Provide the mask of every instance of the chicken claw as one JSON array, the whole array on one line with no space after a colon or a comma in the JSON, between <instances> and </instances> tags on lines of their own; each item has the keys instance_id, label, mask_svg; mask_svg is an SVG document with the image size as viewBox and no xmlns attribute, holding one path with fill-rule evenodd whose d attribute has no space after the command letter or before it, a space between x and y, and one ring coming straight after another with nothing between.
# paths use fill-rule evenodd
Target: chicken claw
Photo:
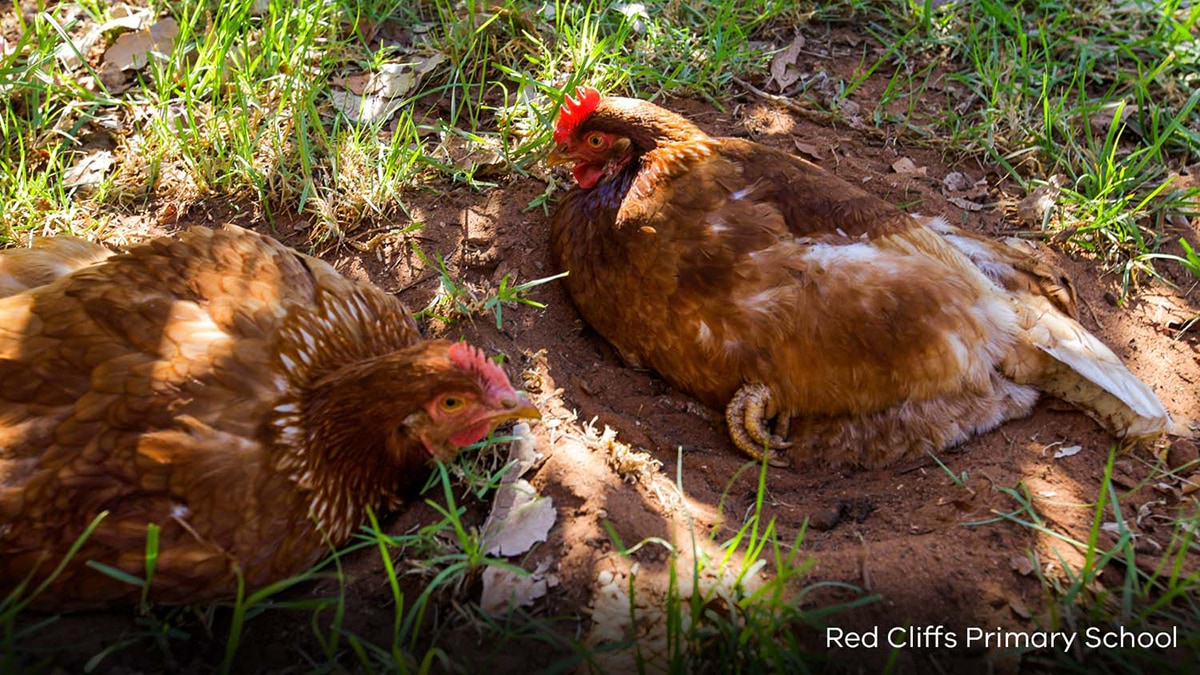
<instances>
[{"instance_id":1,"label":"chicken claw","mask_svg":"<svg viewBox=\"0 0 1200 675\"><path fill-rule=\"evenodd\" d=\"M774 400L768 388L764 384L755 383L745 385L737 391L726 410L726 419L733 442L743 453L757 461L762 461L763 449L767 450L767 463L773 466L784 467L789 465L788 461L773 451L789 448L792 444L784 441L790 427L790 415L780 415L776 422L776 434L771 434L767 428L767 420L776 417L778 413Z\"/></svg>"}]
</instances>

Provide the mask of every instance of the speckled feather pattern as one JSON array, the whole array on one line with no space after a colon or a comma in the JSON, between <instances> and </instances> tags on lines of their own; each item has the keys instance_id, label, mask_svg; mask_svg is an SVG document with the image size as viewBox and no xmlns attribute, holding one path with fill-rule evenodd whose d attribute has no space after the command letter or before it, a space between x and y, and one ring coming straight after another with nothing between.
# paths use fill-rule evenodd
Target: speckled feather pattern
<instances>
[{"instance_id":1,"label":"speckled feather pattern","mask_svg":"<svg viewBox=\"0 0 1200 675\"><path fill-rule=\"evenodd\" d=\"M132 597L141 592L82 565L91 558L141 577L147 522L162 526L153 598L161 602L195 601L230 595L239 570L251 588L306 568L358 526L365 506L393 492L404 466L339 461L312 449L320 417L299 393L346 364L388 355L421 339L406 310L391 295L346 280L326 264L252 232L230 227L217 230L197 228L175 239L158 239L0 301L0 594L33 572L35 581L50 571L84 528L101 510L109 513L60 578L38 601L59 608L95 606Z\"/></svg>"}]
</instances>

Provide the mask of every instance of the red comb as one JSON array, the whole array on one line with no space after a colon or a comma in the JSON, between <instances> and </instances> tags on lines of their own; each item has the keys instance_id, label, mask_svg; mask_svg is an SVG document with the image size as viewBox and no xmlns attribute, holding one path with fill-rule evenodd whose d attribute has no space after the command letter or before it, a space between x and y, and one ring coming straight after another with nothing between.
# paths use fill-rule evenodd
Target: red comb
<instances>
[{"instance_id":1,"label":"red comb","mask_svg":"<svg viewBox=\"0 0 1200 675\"><path fill-rule=\"evenodd\" d=\"M507 376L499 366L485 356L482 351L464 342L458 342L450 346L448 353L450 359L453 364L465 372L473 374L478 377L483 388L493 390L505 391L513 389Z\"/></svg>"},{"instance_id":2,"label":"red comb","mask_svg":"<svg viewBox=\"0 0 1200 675\"><path fill-rule=\"evenodd\" d=\"M560 113L553 137L556 143L563 143L569 138L575 127L585 119L594 111L601 99L601 95L595 88L588 86L581 86L576 89L575 100L568 95L564 95L564 102L560 109Z\"/></svg>"}]
</instances>

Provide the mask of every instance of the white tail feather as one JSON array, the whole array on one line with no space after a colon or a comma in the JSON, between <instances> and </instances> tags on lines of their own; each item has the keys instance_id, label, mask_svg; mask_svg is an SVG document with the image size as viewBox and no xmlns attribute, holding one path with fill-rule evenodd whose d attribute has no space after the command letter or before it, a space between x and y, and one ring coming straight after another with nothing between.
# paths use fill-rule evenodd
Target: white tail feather
<instances>
[{"instance_id":1,"label":"white tail feather","mask_svg":"<svg viewBox=\"0 0 1200 675\"><path fill-rule=\"evenodd\" d=\"M1164 405L1150 388L1128 370L1114 353L1080 324L1055 309L1043 298L1035 296L1022 296L1016 303L1025 338L1029 340L1030 345L1049 357L1031 372L1013 373L1015 377L1078 406L1119 437L1132 438L1156 435L1168 429L1172 422Z\"/></svg>"}]
</instances>

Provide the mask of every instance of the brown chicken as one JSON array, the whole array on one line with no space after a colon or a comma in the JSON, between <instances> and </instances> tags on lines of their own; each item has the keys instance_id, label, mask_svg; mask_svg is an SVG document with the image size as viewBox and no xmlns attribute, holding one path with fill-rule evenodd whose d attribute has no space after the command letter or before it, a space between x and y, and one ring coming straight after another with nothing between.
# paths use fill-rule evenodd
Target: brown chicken
<instances>
[{"instance_id":1,"label":"brown chicken","mask_svg":"<svg viewBox=\"0 0 1200 675\"><path fill-rule=\"evenodd\" d=\"M373 287L351 282L324 263L250 231L228 226L216 231L198 227L176 239L160 238L117 255L77 240L47 240L32 250L0 253L0 289L41 285L0 298L0 597L22 586L26 595L47 579L88 525L102 512L108 512L54 582L34 599L34 606L61 609L89 607L137 599L141 590L85 565L89 559L143 578L148 523L162 527L150 600L189 604L233 595L240 574L249 590L301 572L349 538L371 507L386 505L424 476L423 465L433 458L447 460L506 420L538 414L496 365L465 343L423 341L407 311L396 299Z\"/></svg>"},{"instance_id":2,"label":"brown chicken","mask_svg":"<svg viewBox=\"0 0 1200 675\"><path fill-rule=\"evenodd\" d=\"M562 199L552 220L552 250L573 299L585 319L633 365L654 369L676 387L713 406L724 406L733 442L749 456L785 462L775 451L789 448L792 459L817 456L835 463L875 466L915 453L939 450L1029 412L1042 391L1077 405L1121 438L1159 434L1170 420L1157 396L1075 320L1074 295L1069 281L1050 266L1021 251L950 226L942 219L913 216L804 160L743 139L711 137L683 117L648 102L602 95L583 87L561 109L548 164L569 164L579 186Z\"/></svg>"}]
</instances>

